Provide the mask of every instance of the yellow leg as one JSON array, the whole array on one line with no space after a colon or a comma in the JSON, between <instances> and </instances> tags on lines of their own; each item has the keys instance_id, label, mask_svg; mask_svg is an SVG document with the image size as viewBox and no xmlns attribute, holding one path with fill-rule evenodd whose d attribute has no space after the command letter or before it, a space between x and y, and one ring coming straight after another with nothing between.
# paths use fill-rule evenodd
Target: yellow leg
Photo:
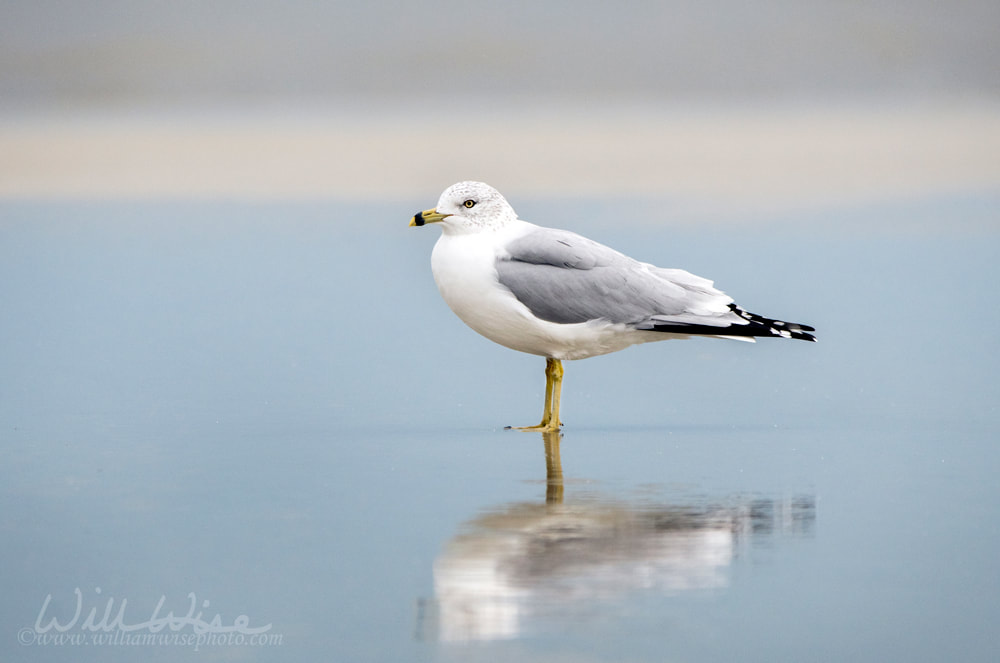
<instances>
[{"instance_id":1,"label":"yellow leg","mask_svg":"<svg viewBox=\"0 0 1000 663\"><path fill-rule=\"evenodd\" d=\"M551 359L547 359L545 372L546 380L546 384L543 409L543 413L541 422L537 428L546 427L551 419L551 404L553 389L553 379L551 371Z\"/></svg>"},{"instance_id":2,"label":"yellow leg","mask_svg":"<svg viewBox=\"0 0 1000 663\"><path fill-rule=\"evenodd\" d=\"M562 424L560 417L560 411L561 389L564 372L561 362L561 360L552 360L552 392L551 399L550 422L554 425L549 429L558 431Z\"/></svg>"},{"instance_id":3,"label":"yellow leg","mask_svg":"<svg viewBox=\"0 0 1000 663\"><path fill-rule=\"evenodd\" d=\"M545 398L542 419L539 425L524 427L510 427L524 431L531 431L554 432L560 429L559 409L561 393L561 387L564 371L560 359L546 358L546 381Z\"/></svg>"}]
</instances>

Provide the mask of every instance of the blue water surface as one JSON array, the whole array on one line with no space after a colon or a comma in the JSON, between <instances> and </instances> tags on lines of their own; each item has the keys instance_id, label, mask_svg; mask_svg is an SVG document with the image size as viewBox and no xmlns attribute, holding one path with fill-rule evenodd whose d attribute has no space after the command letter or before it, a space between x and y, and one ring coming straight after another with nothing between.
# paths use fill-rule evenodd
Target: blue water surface
<instances>
[{"instance_id":1,"label":"blue water surface","mask_svg":"<svg viewBox=\"0 0 1000 663\"><path fill-rule=\"evenodd\" d=\"M229 660L516 661L993 661L1000 648L1000 571L996 561L1000 507L1000 355L997 351L1000 206L995 196L906 201L768 218L644 222L655 201L553 201L518 210L527 218L576 230L644 260L708 276L749 310L818 327L819 344L765 339L755 345L707 339L657 343L565 366L562 440L503 430L539 419L544 361L496 346L465 328L438 297L428 265L437 229L405 227L410 208L333 202L257 204L213 202L8 202L0 206L0 581L0 659L24 661Z\"/></svg>"}]
</instances>

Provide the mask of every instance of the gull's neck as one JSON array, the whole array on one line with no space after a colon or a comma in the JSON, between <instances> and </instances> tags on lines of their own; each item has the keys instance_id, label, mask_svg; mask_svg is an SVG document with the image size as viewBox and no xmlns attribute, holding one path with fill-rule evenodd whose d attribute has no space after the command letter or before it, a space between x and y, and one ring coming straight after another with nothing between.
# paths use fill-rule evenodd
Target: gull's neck
<instances>
[{"instance_id":1,"label":"gull's neck","mask_svg":"<svg viewBox=\"0 0 1000 663\"><path fill-rule=\"evenodd\" d=\"M514 214L507 216L500 216L489 220L477 219L463 219L462 223L448 223L447 221L441 224L443 234L448 235L463 235L483 233L499 233L522 223Z\"/></svg>"}]
</instances>

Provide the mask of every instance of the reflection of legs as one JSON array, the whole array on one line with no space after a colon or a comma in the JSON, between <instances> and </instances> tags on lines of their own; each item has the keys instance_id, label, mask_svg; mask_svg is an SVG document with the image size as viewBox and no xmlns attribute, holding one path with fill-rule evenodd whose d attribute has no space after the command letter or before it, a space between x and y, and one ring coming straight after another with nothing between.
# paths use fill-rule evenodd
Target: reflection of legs
<instances>
[{"instance_id":1,"label":"reflection of legs","mask_svg":"<svg viewBox=\"0 0 1000 663\"><path fill-rule=\"evenodd\" d=\"M526 427L514 427L518 430L529 431L558 431L561 425L559 417L559 408L561 393L561 385L564 372L560 359L546 358L546 381L545 398L542 419L539 425Z\"/></svg>"},{"instance_id":2,"label":"reflection of legs","mask_svg":"<svg viewBox=\"0 0 1000 663\"><path fill-rule=\"evenodd\" d=\"M551 431L542 432L545 448L547 477L546 486L546 504L561 504L563 500L563 478L560 454L560 433Z\"/></svg>"}]
</instances>

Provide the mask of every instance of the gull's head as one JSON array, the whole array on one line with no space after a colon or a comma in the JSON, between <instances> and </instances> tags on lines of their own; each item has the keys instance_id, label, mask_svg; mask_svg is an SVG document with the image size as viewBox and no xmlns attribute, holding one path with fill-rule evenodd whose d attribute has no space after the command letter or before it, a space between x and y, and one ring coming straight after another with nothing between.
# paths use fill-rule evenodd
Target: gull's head
<instances>
[{"instance_id":1,"label":"gull's head","mask_svg":"<svg viewBox=\"0 0 1000 663\"><path fill-rule=\"evenodd\" d=\"M430 223L441 223L443 231L452 233L471 232L499 228L508 223L517 219L517 215L507 201L496 189L482 182L465 181L453 185L442 193L436 207L415 214L410 223L411 226L420 226Z\"/></svg>"}]
</instances>

